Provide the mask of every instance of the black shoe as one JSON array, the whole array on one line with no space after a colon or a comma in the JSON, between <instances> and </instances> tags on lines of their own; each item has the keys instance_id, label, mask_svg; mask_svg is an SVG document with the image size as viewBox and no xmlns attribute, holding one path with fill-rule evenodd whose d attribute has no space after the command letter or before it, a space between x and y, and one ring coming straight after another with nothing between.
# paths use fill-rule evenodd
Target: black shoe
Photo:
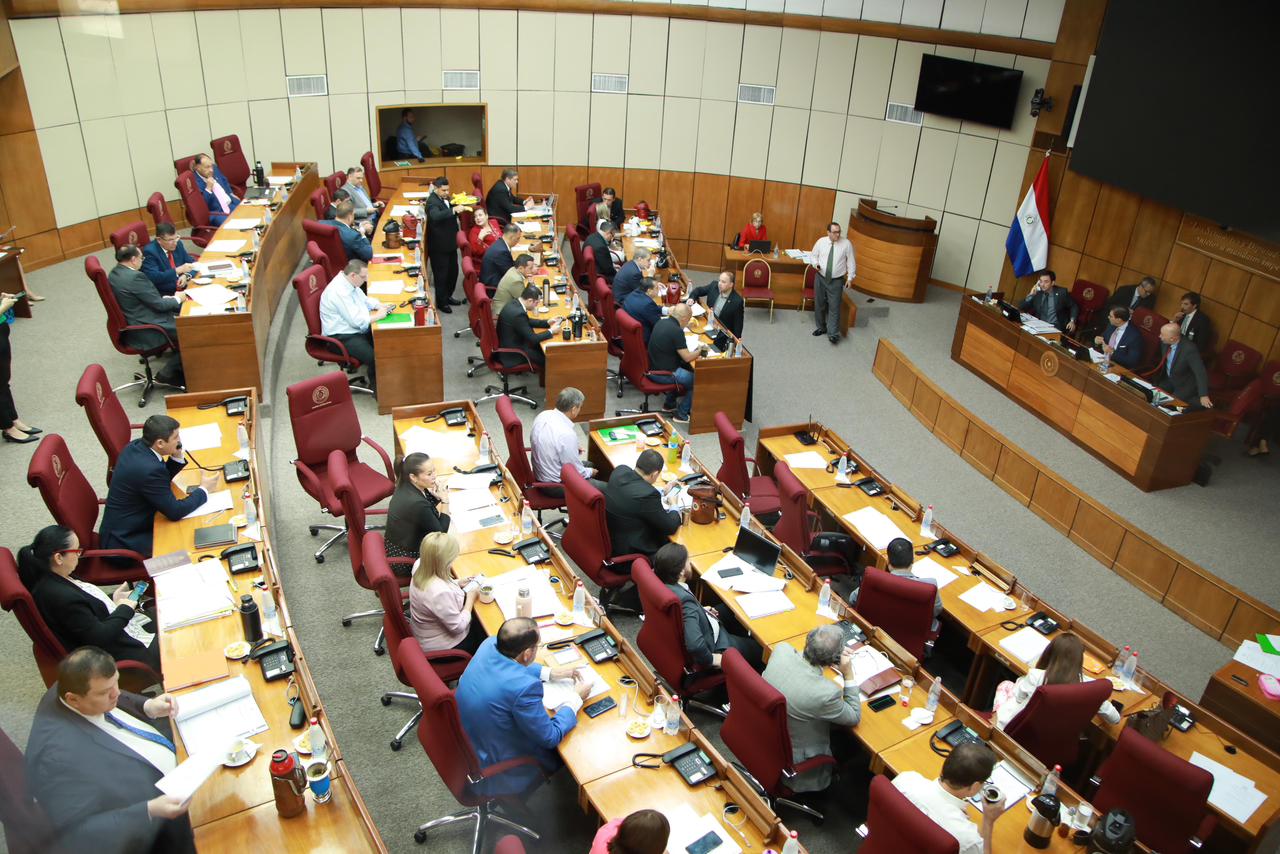
<instances>
[{"instance_id":1,"label":"black shoe","mask_svg":"<svg viewBox=\"0 0 1280 854\"><path fill-rule=\"evenodd\" d=\"M448 301L448 305L453 306L460 306L464 304L464 301L451 298Z\"/></svg>"},{"instance_id":2,"label":"black shoe","mask_svg":"<svg viewBox=\"0 0 1280 854\"><path fill-rule=\"evenodd\" d=\"M12 443L31 443L39 440L33 436L27 436L24 438L16 438L7 432L2 434L5 442Z\"/></svg>"},{"instance_id":3,"label":"black shoe","mask_svg":"<svg viewBox=\"0 0 1280 854\"><path fill-rule=\"evenodd\" d=\"M840 339L838 335L832 335L828 337L832 345L837 345L840 343Z\"/></svg>"},{"instance_id":4,"label":"black shoe","mask_svg":"<svg viewBox=\"0 0 1280 854\"><path fill-rule=\"evenodd\" d=\"M816 329L811 333L813 337L819 337L825 334L824 330Z\"/></svg>"},{"instance_id":5,"label":"black shoe","mask_svg":"<svg viewBox=\"0 0 1280 854\"><path fill-rule=\"evenodd\" d=\"M28 429L18 428L20 430L28 435L35 435L43 432L42 428L33 427Z\"/></svg>"},{"instance_id":6,"label":"black shoe","mask_svg":"<svg viewBox=\"0 0 1280 854\"><path fill-rule=\"evenodd\" d=\"M453 310L449 305L440 305L438 308L441 313L451 314Z\"/></svg>"}]
</instances>

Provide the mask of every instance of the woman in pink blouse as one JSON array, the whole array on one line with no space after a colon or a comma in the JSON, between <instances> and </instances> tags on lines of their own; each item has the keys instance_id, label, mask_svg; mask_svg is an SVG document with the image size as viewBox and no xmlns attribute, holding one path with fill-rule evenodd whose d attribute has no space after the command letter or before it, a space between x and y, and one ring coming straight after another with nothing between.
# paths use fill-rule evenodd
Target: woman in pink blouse
<instances>
[{"instance_id":1,"label":"woman in pink blouse","mask_svg":"<svg viewBox=\"0 0 1280 854\"><path fill-rule=\"evenodd\" d=\"M473 655L487 636L480 621L474 618L474 607L480 587L479 580L471 578L462 586L453 578L451 567L461 551L457 539L448 533L432 532L423 538L409 593L409 612L412 631L424 652L458 649Z\"/></svg>"},{"instance_id":2,"label":"woman in pink blouse","mask_svg":"<svg viewBox=\"0 0 1280 854\"><path fill-rule=\"evenodd\" d=\"M664 854L670 833L669 822L663 814L655 810L643 809L635 812L622 819L615 819L602 826L595 837L589 854Z\"/></svg>"}]
</instances>

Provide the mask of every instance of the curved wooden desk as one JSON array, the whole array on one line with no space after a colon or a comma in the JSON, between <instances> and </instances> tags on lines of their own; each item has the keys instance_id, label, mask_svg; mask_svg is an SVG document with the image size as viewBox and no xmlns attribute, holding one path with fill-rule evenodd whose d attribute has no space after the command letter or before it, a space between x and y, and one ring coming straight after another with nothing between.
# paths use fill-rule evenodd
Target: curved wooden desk
<instances>
[{"instance_id":1,"label":"curved wooden desk","mask_svg":"<svg viewBox=\"0 0 1280 854\"><path fill-rule=\"evenodd\" d=\"M853 288L870 295L899 301L922 302L932 269L937 242L936 221L930 217L915 219L898 216L879 210L876 200L860 199L858 206L851 214L848 226L848 236L855 249L856 275L853 281Z\"/></svg>"}]
</instances>

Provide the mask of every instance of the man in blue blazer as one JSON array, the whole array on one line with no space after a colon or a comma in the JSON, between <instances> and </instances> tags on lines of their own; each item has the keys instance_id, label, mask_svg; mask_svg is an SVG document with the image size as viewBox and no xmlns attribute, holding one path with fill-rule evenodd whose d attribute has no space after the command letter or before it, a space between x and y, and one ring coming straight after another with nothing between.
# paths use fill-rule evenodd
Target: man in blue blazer
<instances>
[{"instance_id":1,"label":"man in blue blazer","mask_svg":"<svg viewBox=\"0 0 1280 854\"><path fill-rule=\"evenodd\" d=\"M204 504L218 482L219 472L204 472L200 486L180 500L173 493L171 480L186 464L177 420L167 415L152 415L144 422L142 437L129 442L120 453L110 484L105 508L99 531L101 549L128 549L148 557L152 555L154 517L157 511L173 522L181 519Z\"/></svg>"},{"instance_id":2,"label":"man in blue blazer","mask_svg":"<svg viewBox=\"0 0 1280 854\"><path fill-rule=\"evenodd\" d=\"M338 229L340 239L346 252L348 261L357 259L368 262L372 259L372 245L367 235L372 232L372 224L367 221L359 225L356 224L354 203L347 199L337 203L334 210L334 219L321 221Z\"/></svg>"},{"instance_id":3,"label":"man in blue blazer","mask_svg":"<svg viewBox=\"0 0 1280 854\"><path fill-rule=\"evenodd\" d=\"M506 272L514 266L513 246L520 242L522 233L518 225L510 222L503 229L502 238L490 245L483 256L480 277L481 282L491 291L496 290Z\"/></svg>"},{"instance_id":4,"label":"man in blue blazer","mask_svg":"<svg viewBox=\"0 0 1280 854\"><path fill-rule=\"evenodd\" d=\"M1142 339L1137 329L1129 324L1130 314L1129 309L1119 305L1113 305L1108 316L1109 324L1102 334L1095 338L1095 346L1110 356L1111 361L1131 370L1136 370L1141 363L1142 351Z\"/></svg>"},{"instance_id":5,"label":"man in blue blazer","mask_svg":"<svg viewBox=\"0 0 1280 854\"><path fill-rule=\"evenodd\" d=\"M171 296L179 289L185 286L194 268L194 261L179 238L175 226L171 223L160 223L156 226L155 239L142 246L142 271L162 295Z\"/></svg>"},{"instance_id":6,"label":"man in blue blazer","mask_svg":"<svg viewBox=\"0 0 1280 854\"><path fill-rule=\"evenodd\" d=\"M203 196L210 213L210 225L220 226L236 208L241 200L234 196L230 183L208 154L200 154L194 159L193 164Z\"/></svg>"},{"instance_id":7,"label":"man in blue blazer","mask_svg":"<svg viewBox=\"0 0 1280 854\"><path fill-rule=\"evenodd\" d=\"M635 249L632 259L623 264L618 270L612 281L612 288L615 305L622 306L630 293L638 288L646 277L652 277L655 271L655 265L651 259L652 255L648 249L642 247Z\"/></svg>"},{"instance_id":8,"label":"man in blue blazer","mask_svg":"<svg viewBox=\"0 0 1280 854\"><path fill-rule=\"evenodd\" d=\"M534 663L539 644L538 626L531 618L513 618L503 623L496 636L484 640L460 679L455 694L462 724L484 767L522 756L536 757L542 769L522 765L475 786L476 791L487 794L517 794L531 788L562 765L555 748L576 723L576 715L589 692L589 683L577 678L575 668L550 668ZM575 691L549 717L544 706L544 681L551 679L572 679Z\"/></svg>"},{"instance_id":9,"label":"man in blue blazer","mask_svg":"<svg viewBox=\"0 0 1280 854\"><path fill-rule=\"evenodd\" d=\"M655 299L657 288L657 281L651 278L644 278L638 287L627 294L620 307L642 325L644 342L647 346L655 324L662 318L662 311Z\"/></svg>"}]
</instances>

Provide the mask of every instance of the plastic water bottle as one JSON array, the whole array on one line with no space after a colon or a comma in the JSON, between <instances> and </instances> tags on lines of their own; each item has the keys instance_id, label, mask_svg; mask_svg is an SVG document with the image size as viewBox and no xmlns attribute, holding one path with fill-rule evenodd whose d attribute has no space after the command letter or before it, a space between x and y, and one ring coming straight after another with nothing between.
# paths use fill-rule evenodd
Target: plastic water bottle
<instances>
[{"instance_id":1,"label":"plastic water bottle","mask_svg":"<svg viewBox=\"0 0 1280 854\"><path fill-rule=\"evenodd\" d=\"M327 756L327 743L323 729L320 726L316 717L311 717L308 736L311 747L313 762L326 760Z\"/></svg>"},{"instance_id":2,"label":"plastic water bottle","mask_svg":"<svg viewBox=\"0 0 1280 854\"><path fill-rule=\"evenodd\" d=\"M666 709L666 716L664 724L664 731L666 735L673 736L678 735L681 727L681 702L678 696L673 694L671 697Z\"/></svg>"},{"instance_id":3,"label":"plastic water bottle","mask_svg":"<svg viewBox=\"0 0 1280 854\"><path fill-rule=\"evenodd\" d=\"M1112 665L1113 670L1117 676L1122 676L1123 670L1131 654L1131 647L1127 645L1118 653Z\"/></svg>"},{"instance_id":4,"label":"plastic water bottle","mask_svg":"<svg viewBox=\"0 0 1280 854\"><path fill-rule=\"evenodd\" d=\"M931 686L927 698L925 710L931 714L936 712L939 702L942 685L940 679L935 678Z\"/></svg>"},{"instance_id":5,"label":"plastic water bottle","mask_svg":"<svg viewBox=\"0 0 1280 854\"><path fill-rule=\"evenodd\" d=\"M534 525L534 519L533 514L528 504L527 500L522 500L521 521L521 530L523 538L527 538L533 535Z\"/></svg>"},{"instance_id":6,"label":"plastic water bottle","mask_svg":"<svg viewBox=\"0 0 1280 854\"><path fill-rule=\"evenodd\" d=\"M743 503L740 519L740 527L745 528L750 528L751 512L749 506Z\"/></svg>"},{"instance_id":7,"label":"plastic water bottle","mask_svg":"<svg viewBox=\"0 0 1280 854\"><path fill-rule=\"evenodd\" d=\"M269 227L271 224L273 216L270 206L267 206L264 210L264 221L265 225Z\"/></svg>"},{"instance_id":8,"label":"plastic water bottle","mask_svg":"<svg viewBox=\"0 0 1280 854\"><path fill-rule=\"evenodd\" d=\"M1041 789L1041 794L1046 795L1052 795L1056 794L1059 784L1061 773L1061 765L1054 765L1052 769L1046 773Z\"/></svg>"},{"instance_id":9,"label":"plastic water bottle","mask_svg":"<svg viewBox=\"0 0 1280 854\"><path fill-rule=\"evenodd\" d=\"M482 432L479 448L480 464L487 464L491 463L491 440L487 431Z\"/></svg>"},{"instance_id":10,"label":"plastic water bottle","mask_svg":"<svg viewBox=\"0 0 1280 854\"><path fill-rule=\"evenodd\" d=\"M575 617L585 617L585 589L580 579L576 582L573 600L573 613Z\"/></svg>"},{"instance_id":11,"label":"plastic water bottle","mask_svg":"<svg viewBox=\"0 0 1280 854\"><path fill-rule=\"evenodd\" d=\"M1132 683L1137 667L1138 652L1133 650L1121 667L1119 675L1126 683Z\"/></svg>"},{"instance_id":12,"label":"plastic water bottle","mask_svg":"<svg viewBox=\"0 0 1280 854\"><path fill-rule=\"evenodd\" d=\"M302 171L300 166L295 166L295 172L293 178L295 184L301 180L302 175Z\"/></svg>"},{"instance_id":13,"label":"plastic water bottle","mask_svg":"<svg viewBox=\"0 0 1280 854\"><path fill-rule=\"evenodd\" d=\"M668 441L667 448L667 458L668 462L673 463L680 459L680 436L673 430Z\"/></svg>"},{"instance_id":14,"label":"plastic water bottle","mask_svg":"<svg viewBox=\"0 0 1280 854\"><path fill-rule=\"evenodd\" d=\"M432 327L439 325L438 318L436 314L436 310L434 306L428 306L425 313L425 326Z\"/></svg>"},{"instance_id":15,"label":"plastic water bottle","mask_svg":"<svg viewBox=\"0 0 1280 854\"><path fill-rule=\"evenodd\" d=\"M246 527L251 526L257 523L258 519L256 504L253 496L247 487L243 493L244 505L244 514L246 518Z\"/></svg>"},{"instance_id":16,"label":"plastic water bottle","mask_svg":"<svg viewBox=\"0 0 1280 854\"><path fill-rule=\"evenodd\" d=\"M682 471L691 471L691 442L685 442L681 448L680 463L680 467Z\"/></svg>"},{"instance_id":17,"label":"plastic water bottle","mask_svg":"<svg viewBox=\"0 0 1280 854\"><path fill-rule=\"evenodd\" d=\"M824 579L822 586L819 593L817 610L821 611L830 609L831 595L832 593L829 581Z\"/></svg>"},{"instance_id":18,"label":"plastic water bottle","mask_svg":"<svg viewBox=\"0 0 1280 854\"><path fill-rule=\"evenodd\" d=\"M247 304L246 299L243 293L237 293L235 301L235 312L240 313L247 311Z\"/></svg>"},{"instance_id":19,"label":"plastic water bottle","mask_svg":"<svg viewBox=\"0 0 1280 854\"><path fill-rule=\"evenodd\" d=\"M260 249L260 235L257 229L255 228L251 230L252 236L252 248L255 253Z\"/></svg>"},{"instance_id":20,"label":"plastic water bottle","mask_svg":"<svg viewBox=\"0 0 1280 854\"><path fill-rule=\"evenodd\" d=\"M801 854L800 844L798 840L798 832L793 830L784 844L782 850L781 854Z\"/></svg>"},{"instance_id":21,"label":"plastic water bottle","mask_svg":"<svg viewBox=\"0 0 1280 854\"><path fill-rule=\"evenodd\" d=\"M839 458L837 466L837 479L843 482L848 480L848 471L849 461L847 456L843 455Z\"/></svg>"},{"instance_id":22,"label":"plastic water bottle","mask_svg":"<svg viewBox=\"0 0 1280 854\"><path fill-rule=\"evenodd\" d=\"M531 617L532 607L530 588L527 584L523 584L517 589L516 604L516 616L526 618Z\"/></svg>"},{"instance_id":23,"label":"plastic water bottle","mask_svg":"<svg viewBox=\"0 0 1280 854\"><path fill-rule=\"evenodd\" d=\"M260 591L260 608L262 615L264 621L275 621L277 616L277 608L271 590L267 589Z\"/></svg>"},{"instance_id":24,"label":"plastic water bottle","mask_svg":"<svg viewBox=\"0 0 1280 854\"><path fill-rule=\"evenodd\" d=\"M984 300L984 304L991 304L993 297L993 290L991 286L988 286L985 295Z\"/></svg>"},{"instance_id":25,"label":"plastic water bottle","mask_svg":"<svg viewBox=\"0 0 1280 854\"><path fill-rule=\"evenodd\" d=\"M237 437L239 449L242 453L247 452L249 443L247 427L242 420L237 427Z\"/></svg>"},{"instance_id":26,"label":"plastic water bottle","mask_svg":"<svg viewBox=\"0 0 1280 854\"><path fill-rule=\"evenodd\" d=\"M933 529L934 513L934 507L930 503L924 512L921 524L921 532L922 536L931 537L935 536Z\"/></svg>"}]
</instances>

